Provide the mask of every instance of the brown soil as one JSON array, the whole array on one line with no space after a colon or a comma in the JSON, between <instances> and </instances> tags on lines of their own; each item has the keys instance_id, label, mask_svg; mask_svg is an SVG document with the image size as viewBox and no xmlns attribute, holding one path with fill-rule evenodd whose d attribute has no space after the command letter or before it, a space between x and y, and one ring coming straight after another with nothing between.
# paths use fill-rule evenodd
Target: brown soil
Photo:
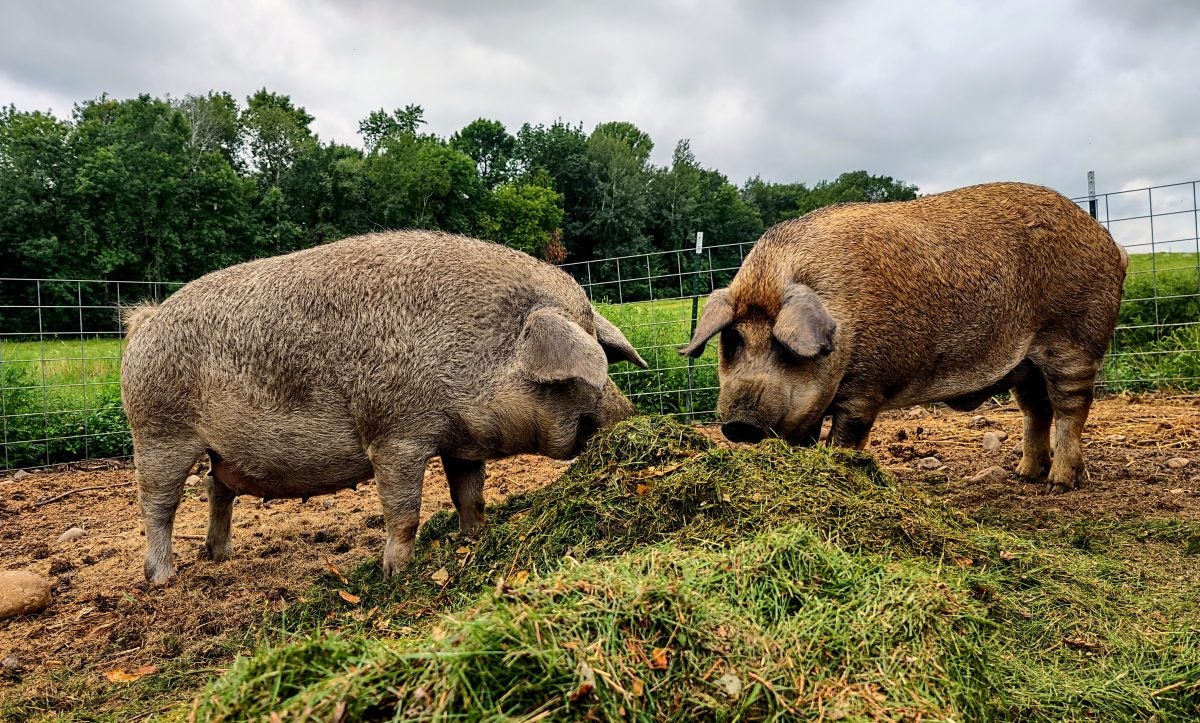
<instances>
[{"instance_id":1,"label":"brown soil","mask_svg":"<svg viewBox=\"0 0 1200 723\"><path fill-rule=\"evenodd\" d=\"M103 684L105 672L132 671L185 653L218 669L229 661L228 634L248 629L297 598L330 564L342 570L381 553L385 535L373 484L308 501L282 500L264 504L255 498L239 498L234 514L235 559L217 565L201 558L207 510L200 485L189 486L177 517L174 542L180 576L166 589L148 590L141 573L144 540L129 467L97 464L93 470L34 473L22 480L0 477L0 569L30 570L53 581L53 604L42 613L0 622L0 686L28 695L62 696L60 671ZM891 413L877 421L869 448L890 471L967 512L1015 526L1041 527L1074 519L1136 516L1200 521L1200 400L1194 396L1150 399L1118 398L1096 402L1085 433L1086 478L1079 490L1055 496L1011 478L1019 457L1022 418L1015 406L991 406L966 415L938 407ZM490 463L485 493L487 504L552 481L567 465L533 455ZM439 465L435 461L427 475L422 519L452 505ZM1005 477L980 484L967 479L993 464L1005 468ZM985 452L980 441L987 431L1008 434L998 452ZM58 536L73 525L86 529L84 538L59 543ZM71 490L101 486L37 507L37 502ZM1191 462L1178 470L1167 466L1168 459L1183 457ZM939 468L922 470L920 459L937 457ZM703 429L725 445L715 425ZM14 678L27 684L12 688Z\"/></svg>"}]
</instances>

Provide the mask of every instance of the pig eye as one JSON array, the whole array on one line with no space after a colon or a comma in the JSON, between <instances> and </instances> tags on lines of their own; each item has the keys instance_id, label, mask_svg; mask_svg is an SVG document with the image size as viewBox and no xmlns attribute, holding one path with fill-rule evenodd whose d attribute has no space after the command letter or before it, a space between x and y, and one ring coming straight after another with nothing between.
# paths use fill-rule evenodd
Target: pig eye
<instances>
[{"instance_id":1,"label":"pig eye","mask_svg":"<svg viewBox=\"0 0 1200 723\"><path fill-rule=\"evenodd\" d=\"M735 329L727 328L721 332L720 343L721 355L727 361L733 360L743 346L744 342L743 337Z\"/></svg>"}]
</instances>

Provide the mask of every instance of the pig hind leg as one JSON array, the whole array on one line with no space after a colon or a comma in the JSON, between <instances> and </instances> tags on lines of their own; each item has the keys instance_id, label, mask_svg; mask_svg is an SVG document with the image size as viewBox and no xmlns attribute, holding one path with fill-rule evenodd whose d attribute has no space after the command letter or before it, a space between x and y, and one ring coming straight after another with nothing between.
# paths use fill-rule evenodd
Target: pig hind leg
<instances>
[{"instance_id":1,"label":"pig hind leg","mask_svg":"<svg viewBox=\"0 0 1200 723\"><path fill-rule=\"evenodd\" d=\"M1093 400L1095 380L1101 361L1076 346L1064 344L1060 346L1041 348L1041 359L1035 360L1045 377L1048 396L1054 412L1054 429L1053 456L1046 488L1047 493L1074 490L1083 466L1081 436Z\"/></svg>"},{"instance_id":2,"label":"pig hind leg","mask_svg":"<svg viewBox=\"0 0 1200 723\"><path fill-rule=\"evenodd\" d=\"M140 439L135 449L135 461L138 496L144 522L147 548L144 565L144 576L154 585L163 585L176 574L172 559L172 533L176 511L182 498L185 482L191 468L202 452L202 446L195 440L178 440Z\"/></svg>"},{"instance_id":3,"label":"pig hind leg","mask_svg":"<svg viewBox=\"0 0 1200 723\"><path fill-rule=\"evenodd\" d=\"M1053 410L1048 393L1045 379L1041 372L1035 368L1019 383L1013 388L1013 392L1024 418L1023 445L1023 454L1017 470L1019 477L1026 482L1034 482L1042 480L1049 469L1051 460L1050 449L1050 432L1053 414Z\"/></svg>"},{"instance_id":4,"label":"pig hind leg","mask_svg":"<svg viewBox=\"0 0 1200 723\"><path fill-rule=\"evenodd\" d=\"M484 524L484 510L483 489L486 472L485 463L481 461L465 460L443 456L442 460L449 487L452 500L458 513L460 529L465 535L472 536L478 533Z\"/></svg>"}]
</instances>

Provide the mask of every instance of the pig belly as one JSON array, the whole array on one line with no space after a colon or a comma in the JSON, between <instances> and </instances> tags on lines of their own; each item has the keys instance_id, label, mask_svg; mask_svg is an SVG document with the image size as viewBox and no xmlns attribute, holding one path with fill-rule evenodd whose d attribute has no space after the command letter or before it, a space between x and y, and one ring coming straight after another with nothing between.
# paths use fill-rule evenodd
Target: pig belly
<instances>
[{"instance_id":1,"label":"pig belly","mask_svg":"<svg viewBox=\"0 0 1200 723\"><path fill-rule=\"evenodd\" d=\"M238 495L247 495L271 499L305 498L312 496L332 493L372 479L373 471L369 464L336 466L327 465L322 468L297 469L281 467L262 472L251 473L214 450L208 450L212 466L211 473L216 479Z\"/></svg>"},{"instance_id":2,"label":"pig belly","mask_svg":"<svg viewBox=\"0 0 1200 723\"><path fill-rule=\"evenodd\" d=\"M208 416L209 424L201 430L207 445L216 478L236 493L269 498L299 498L335 492L373 477L373 469L349 419L310 414L266 413L243 408L235 415L227 415L222 419L237 420L236 425L215 424L215 415Z\"/></svg>"},{"instance_id":3,"label":"pig belly","mask_svg":"<svg viewBox=\"0 0 1200 723\"><path fill-rule=\"evenodd\" d=\"M318 478L302 472L288 471L261 477L250 475L228 460L220 459L213 463L212 473L215 478L238 495L247 495L271 499L293 499L328 494L359 484L372 478L373 472L369 466L355 474L338 478L334 477Z\"/></svg>"},{"instance_id":4,"label":"pig belly","mask_svg":"<svg viewBox=\"0 0 1200 723\"><path fill-rule=\"evenodd\" d=\"M1031 366L1025 359L1029 346L1025 345L1021 348L999 352L984 352L975 358L983 360L966 368L938 369L921 373L886 404L885 409L905 408L910 406L943 402L957 411L968 411L977 407L990 397L1008 390L1023 379Z\"/></svg>"}]
</instances>

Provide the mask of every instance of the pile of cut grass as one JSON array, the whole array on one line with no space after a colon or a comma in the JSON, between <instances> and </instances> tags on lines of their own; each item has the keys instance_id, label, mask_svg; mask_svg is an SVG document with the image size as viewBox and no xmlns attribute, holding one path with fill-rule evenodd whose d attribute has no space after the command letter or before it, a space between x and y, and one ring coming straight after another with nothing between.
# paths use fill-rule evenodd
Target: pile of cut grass
<instances>
[{"instance_id":1,"label":"pile of cut grass","mask_svg":"<svg viewBox=\"0 0 1200 723\"><path fill-rule=\"evenodd\" d=\"M197 697L187 713L199 720L263 719L276 712L286 720L581 718L658 720L812 718L1076 720L1186 719L1200 714L1200 612L1194 607L1195 575L1179 574L1186 551L1178 542L1152 542L1157 555L1134 563L1059 541L1026 537L978 524L887 476L865 455L827 448L795 449L771 440L749 449L717 449L689 428L661 418L637 418L604 433L558 482L489 510L490 530L476 543L455 539L453 516L441 514L424 527L416 561L389 584L379 579L377 562L365 563L343 582L333 575L291 611L287 627L298 632L241 660ZM362 597L358 604L346 602L339 589Z\"/></svg>"}]
</instances>

